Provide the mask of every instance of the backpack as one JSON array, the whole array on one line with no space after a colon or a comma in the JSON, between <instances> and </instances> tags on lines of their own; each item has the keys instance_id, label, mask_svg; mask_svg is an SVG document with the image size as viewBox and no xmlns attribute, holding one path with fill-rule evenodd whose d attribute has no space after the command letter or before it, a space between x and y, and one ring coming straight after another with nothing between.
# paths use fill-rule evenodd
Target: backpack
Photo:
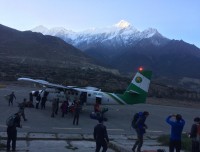
<instances>
[{"instance_id":1,"label":"backpack","mask_svg":"<svg viewBox=\"0 0 200 152\"><path fill-rule=\"evenodd\" d=\"M135 113L132 120L131 124L132 128L136 129L137 127L136 123L139 117L139 113Z\"/></svg>"},{"instance_id":2,"label":"backpack","mask_svg":"<svg viewBox=\"0 0 200 152\"><path fill-rule=\"evenodd\" d=\"M16 117L15 115L12 115L9 117L8 118L6 121L6 125L9 127L10 127L14 126L14 122Z\"/></svg>"}]
</instances>

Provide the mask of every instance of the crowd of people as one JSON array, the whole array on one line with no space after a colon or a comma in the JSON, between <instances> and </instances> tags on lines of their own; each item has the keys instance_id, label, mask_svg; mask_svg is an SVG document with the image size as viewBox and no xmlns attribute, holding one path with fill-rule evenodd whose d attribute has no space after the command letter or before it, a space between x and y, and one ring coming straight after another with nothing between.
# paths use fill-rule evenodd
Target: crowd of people
<instances>
[{"instance_id":1,"label":"crowd of people","mask_svg":"<svg viewBox=\"0 0 200 152\"><path fill-rule=\"evenodd\" d=\"M26 98L24 98L23 102L19 103L19 108L18 112L14 114L7 119L7 149L9 152L12 147L12 151L15 151L16 147L17 131L17 127L21 128L21 116L25 122L27 121L24 110L26 106ZM166 119L166 123L171 126L171 131L169 141L169 152L174 152L176 149L176 152L180 152L182 147L181 142L181 137L182 133L185 123L185 121L180 114L171 114ZM104 110L101 109L98 101L94 105L94 113L102 113L101 117L96 117L99 123L94 128L93 136L96 143L96 148L95 152L99 152L102 146L102 152L106 152L108 147L109 138L106 127L103 123L105 120L103 116ZM139 112L134 115L131 124L135 131L137 135L137 139L133 145L132 150L134 152L140 152L143 144L143 137L146 132L147 126L145 123L146 120L149 115L149 111L142 111L144 112ZM194 123L191 127L191 131L187 134L189 138L190 136L192 145L191 152L200 152L200 118L195 116ZM74 113L73 125L79 125L79 116L81 109L81 104L79 98L75 98L73 105L70 110L69 108L68 97L65 102L62 102L60 107L62 114L61 116L63 117L70 111ZM58 112L59 104L59 100L57 97L52 103L52 112L51 117L54 117ZM13 91L9 96L8 101L8 105L11 106L13 105L13 101L16 97ZM41 109L45 109L46 98L44 98L41 105ZM41 98L39 99L36 98L36 104L36 108L39 107L38 103L40 103ZM10 145L12 141L12 146Z\"/></svg>"},{"instance_id":2,"label":"crowd of people","mask_svg":"<svg viewBox=\"0 0 200 152\"><path fill-rule=\"evenodd\" d=\"M26 98L24 98L22 102L18 103L17 102L19 109L17 112L18 113L13 114L7 118L6 122L7 124L7 151L10 151L11 148L9 147L12 147L12 151L15 151L16 147L17 131L17 127L20 128L22 128L21 122L21 118L23 118L24 122L28 120L25 115L25 107L34 107L33 102L33 95L31 92L29 95L30 102L29 100L28 102ZM72 104L72 105L69 106L69 98L66 99L66 101L62 102L61 106L59 107L59 98L55 98L54 102L53 100L52 103L52 110L51 117L55 117L58 113L59 108L60 108L62 114L61 117L63 117L69 112L70 112L74 115L73 124L76 125L74 124L78 125L79 123L79 116L82 106L81 108L81 103L79 99L77 98L75 98ZM39 109L39 105L41 110L44 109L45 109L45 105L47 100L47 94L43 94L45 95L42 97L40 96L39 92L35 92L36 94L36 103L35 108L38 109ZM6 96L5 97L8 102L8 106L13 106L13 102L15 98L16 101L16 97L14 92L12 92L12 93ZM10 146L10 145L12 141L12 146Z\"/></svg>"}]
</instances>

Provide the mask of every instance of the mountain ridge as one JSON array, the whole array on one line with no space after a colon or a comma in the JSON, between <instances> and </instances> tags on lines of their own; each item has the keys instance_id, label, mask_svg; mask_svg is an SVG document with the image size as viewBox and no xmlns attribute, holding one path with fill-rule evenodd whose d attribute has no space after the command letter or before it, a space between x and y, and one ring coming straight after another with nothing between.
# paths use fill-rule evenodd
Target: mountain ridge
<instances>
[{"instance_id":1,"label":"mountain ridge","mask_svg":"<svg viewBox=\"0 0 200 152\"><path fill-rule=\"evenodd\" d=\"M178 84L185 85L181 83L184 77L193 78L200 78L200 74L196 72L200 65L200 49L194 45L183 41L184 40L178 40L170 39L162 35L158 30L153 28L149 28L143 31L138 30L126 21L122 21L110 27L99 29L94 29L79 33L73 32L66 34L65 33L53 35L59 37L78 48L96 60L103 65L118 69L121 73L126 74L132 74L132 71L136 71L139 66L143 66L148 69L152 70L154 74L153 78L161 82L165 81L171 85L175 82ZM185 88L188 84L184 86ZM198 85L196 85L197 90Z\"/></svg>"},{"instance_id":2,"label":"mountain ridge","mask_svg":"<svg viewBox=\"0 0 200 152\"><path fill-rule=\"evenodd\" d=\"M151 28L145 29L145 30L141 32L134 27L129 23L123 20L118 23L112 26L104 28L96 28L87 30L80 32L69 31L69 30L62 28L53 28L49 29L45 28L45 33L44 31L44 27L43 27L40 29L37 27L31 30L33 32L39 32L44 34L45 35L49 35L56 36L61 38L67 42L77 47L83 51L82 47L78 47L81 45L78 43L82 43L85 40L88 44L89 42L90 41L94 41L99 37L97 41L99 42L100 41L101 43L107 40L110 40L116 37L121 40L124 41L119 45L125 45L129 42L125 39L129 37L129 39L136 41L137 39L137 41L142 39L151 37L156 34L159 34L159 36L165 38L156 30L158 29Z\"/></svg>"},{"instance_id":3,"label":"mountain ridge","mask_svg":"<svg viewBox=\"0 0 200 152\"><path fill-rule=\"evenodd\" d=\"M63 35L64 38L67 38L73 43L71 36L80 40L72 46L68 44L61 38L56 38L53 36L45 36L42 34L29 31L20 32L19 36L12 36L20 31L15 30L9 31L11 34L6 34L1 31L0 40L0 45L1 61L5 56L12 61L14 60L18 63L22 63L34 65L35 64L60 66L64 67L69 66L77 66L96 67L100 66L101 68L106 67L117 69L124 75L128 76L133 74L133 71L137 71L138 67L142 65L145 69L149 69L153 71L153 79L159 82L166 82L167 85L179 85L182 87L189 87L188 83L182 81L183 78L200 78L200 74L196 72L200 65L200 50L195 46L187 43L181 40L171 40L165 37L153 28L146 31L148 33L143 32L142 34L145 38L141 39L134 36L142 36L136 32L135 35L130 34L130 24L124 27L126 28L121 28L116 32L93 35L91 34L83 35L84 33L78 37L74 36L72 31L67 35ZM15 53L13 58L13 51L17 52L20 51L23 55L19 57ZM42 51L45 58L43 58L39 55ZM197 89L198 85L192 87L193 89ZM80 47L83 48L82 50L76 49ZM98 66L93 64L98 62ZM0 27L0 29L5 29L4 27ZM50 63L49 59L53 60ZM9 38L9 41L5 40ZM8 30L11 28L6 28ZM31 58L26 56L31 56ZM35 54L31 53L35 52Z\"/></svg>"},{"instance_id":4,"label":"mountain ridge","mask_svg":"<svg viewBox=\"0 0 200 152\"><path fill-rule=\"evenodd\" d=\"M13 29L0 24L0 48L1 60L9 59L16 63L33 64L31 65L38 64L49 66L47 65L55 66L65 67L69 65L70 66L77 66L79 67L80 65L88 67L101 68L103 69L103 67L99 66L96 61L78 49L59 38L58 37L50 36L49 35L45 36L44 35L40 33L36 33L29 31L24 31L24 32Z\"/></svg>"}]
</instances>

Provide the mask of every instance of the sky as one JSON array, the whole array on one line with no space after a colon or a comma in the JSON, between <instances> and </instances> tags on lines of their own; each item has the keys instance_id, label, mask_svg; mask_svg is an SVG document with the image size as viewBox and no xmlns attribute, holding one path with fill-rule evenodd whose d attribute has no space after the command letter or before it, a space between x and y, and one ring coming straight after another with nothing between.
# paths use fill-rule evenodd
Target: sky
<instances>
[{"instance_id":1,"label":"sky","mask_svg":"<svg viewBox=\"0 0 200 152\"><path fill-rule=\"evenodd\" d=\"M81 31L92 28L101 28L111 26L117 23L121 20L124 20L128 22L138 30L142 31L148 28L155 28L164 36L170 39L183 40L188 43L193 44L200 48L200 0L0 0L0 24L22 31L33 29L37 26L42 25L48 28L57 27L63 27L69 30L77 31Z\"/></svg>"}]
</instances>

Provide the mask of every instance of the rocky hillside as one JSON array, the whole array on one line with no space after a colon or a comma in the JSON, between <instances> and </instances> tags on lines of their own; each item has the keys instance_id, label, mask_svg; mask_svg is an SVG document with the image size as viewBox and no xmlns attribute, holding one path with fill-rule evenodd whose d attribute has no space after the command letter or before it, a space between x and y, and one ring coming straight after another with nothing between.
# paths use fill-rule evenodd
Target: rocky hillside
<instances>
[{"instance_id":1,"label":"rocky hillside","mask_svg":"<svg viewBox=\"0 0 200 152\"><path fill-rule=\"evenodd\" d=\"M83 68L57 68L46 66L39 66L37 65L33 66L21 64L14 64L7 62L6 66L0 62L0 82L5 82L9 81L11 83L15 81L20 77L27 77L46 80L50 82L59 84L77 86L92 86L100 88L104 91L111 92L115 92L122 93L127 87L131 81L132 77L125 77L107 72L101 70L88 68L89 69ZM177 100L186 101L186 102L191 101L200 102L200 93L196 91L189 91L186 89L176 88L164 85L152 81L150 87L148 96L158 99L173 99Z\"/></svg>"},{"instance_id":2,"label":"rocky hillside","mask_svg":"<svg viewBox=\"0 0 200 152\"><path fill-rule=\"evenodd\" d=\"M18 64L20 63L22 64L37 65L35 64L42 66L46 65L56 67L79 67L80 65L83 67L98 67L93 59L89 57L84 53L71 45L68 44L59 38L51 36L45 36L39 33L34 33L30 31L23 32L12 29L2 25L0 25L0 59L2 62L8 60L11 62Z\"/></svg>"}]
</instances>

